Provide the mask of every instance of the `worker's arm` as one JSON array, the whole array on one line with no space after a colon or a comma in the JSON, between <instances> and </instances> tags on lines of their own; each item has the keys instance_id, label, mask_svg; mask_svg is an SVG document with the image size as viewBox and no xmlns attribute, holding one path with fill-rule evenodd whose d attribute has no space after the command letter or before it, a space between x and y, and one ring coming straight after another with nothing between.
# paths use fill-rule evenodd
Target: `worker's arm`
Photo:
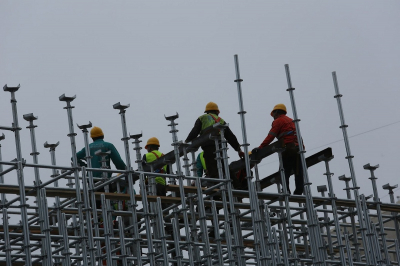
<instances>
[{"instance_id":1,"label":"worker's arm","mask_svg":"<svg viewBox=\"0 0 400 266\"><path fill-rule=\"evenodd\" d=\"M200 155L198 155L197 158L196 162L197 174L198 177L202 177L203 175L203 167L201 161Z\"/></svg>"},{"instance_id":2,"label":"worker's arm","mask_svg":"<svg viewBox=\"0 0 400 266\"><path fill-rule=\"evenodd\" d=\"M116 149L114 145L111 144L110 147L111 152L110 157L110 158L115 166L118 170L126 170L126 166L121 157L119 153Z\"/></svg>"},{"instance_id":3,"label":"worker's arm","mask_svg":"<svg viewBox=\"0 0 400 266\"><path fill-rule=\"evenodd\" d=\"M86 160L85 158L86 154L85 149L84 147L83 149L79 151L76 155L77 157L77 161L79 166L87 166L87 164L82 160ZM72 157L71 160L72 162Z\"/></svg>"},{"instance_id":4,"label":"worker's arm","mask_svg":"<svg viewBox=\"0 0 400 266\"><path fill-rule=\"evenodd\" d=\"M259 147L260 150L262 148L269 145L274 139L274 138L278 136L278 134L280 126L278 120L274 120L272 124L271 130L269 132L267 136L264 140Z\"/></svg>"},{"instance_id":5,"label":"worker's arm","mask_svg":"<svg viewBox=\"0 0 400 266\"><path fill-rule=\"evenodd\" d=\"M235 151L239 152L241 149L240 145L237 139L237 138L230 129L228 126L225 130L225 138L232 147L233 147Z\"/></svg>"},{"instance_id":6,"label":"worker's arm","mask_svg":"<svg viewBox=\"0 0 400 266\"><path fill-rule=\"evenodd\" d=\"M194 126L188 136L185 141L187 143L191 141L199 135L201 131L202 125L201 121L199 120L201 119L197 119Z\"/></svg>"},{"instance_id":7,"label":"worker's arm","mask_svg":"<svg viewBox=\"0 0 400 266\"><path fill-rule=\"evenodd\" d=\"M142 158L142 167L145 167L147 164L147 158L145 153Z\"/></svg>"}]
</instances>

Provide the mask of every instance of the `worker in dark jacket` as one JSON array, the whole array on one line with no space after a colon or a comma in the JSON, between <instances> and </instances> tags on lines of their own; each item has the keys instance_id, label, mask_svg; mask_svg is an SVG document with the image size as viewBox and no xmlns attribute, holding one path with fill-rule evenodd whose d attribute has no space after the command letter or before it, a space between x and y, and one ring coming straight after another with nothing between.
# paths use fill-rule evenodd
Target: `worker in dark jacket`
<instances>
[{"instance_id":1,"label":"worker in dark jacket","mask_svg":"<svg viewBox=\"0 0 400 266\"><path fill-rule=\"evenodd\" d=\"M212 127L215 123L226 124L224 120L219 116L220 111L216 103L210 101L206 106L205 110L205 114L199 117L196 121L194 126L185 141L186 143L191 141L200 135L207 134ZM217 165L217 161L215 159L215 155L216 149L214 141L210 140L205 143L201 146L204 152L204 159L207 166L208 175L212 178L219 178ZM225 129L224 134L225 138L228 142L238 153L241 158L245 156L236 137L229 128Z\"/></svg>"},{"instance_id":2,"label":"worker in dark jacket","mask_svg":"<svg viewBox=\"0 0 400 266\"><path fill-rule=\"evenodd\" d=\"M268 135L258 148L254 149L253 152L257 152L257 150L269 145L275 138L282 139L284 144L285 150L282 154L283 166L285 174L286 183L289 194L290 193L289 184L289 179L292 172L294 173L295 177L295 182L296 188L293 194L298 195L304 194L303 193L304 188L303 171L299 153L299 147L295 125L292 119L286 116L286 106L283 104L278 104L272 109L271 115L274 119L273 123Z\"/></svg>"},{"instance_id":3,"label":"worker in dark jacket","mask_svg":"<svg viewBox=\"0 0 400 266\"><path fill-rule=\"evenodd\" d=\"M126 165L122 160L120 155L113 144L104 141L104 134L101 128L97 127L93 127L90 132L90 135L93 140L93 142L89 144L92 168L101 168L102 166L101 160L102 160L101 156L94 155L99 150L106 152L111 151L110 155L106 157L107 161L107 165L110 169L110 159L118 170L126 170ZM85 160L86 154L85 148L84 148L76 154L79 165L84 166L87 164L82 160ZM102 172L93 172L93 177L102 177ZM109 173L109 177L112 175Z\"/></svg>"}]
</instances>

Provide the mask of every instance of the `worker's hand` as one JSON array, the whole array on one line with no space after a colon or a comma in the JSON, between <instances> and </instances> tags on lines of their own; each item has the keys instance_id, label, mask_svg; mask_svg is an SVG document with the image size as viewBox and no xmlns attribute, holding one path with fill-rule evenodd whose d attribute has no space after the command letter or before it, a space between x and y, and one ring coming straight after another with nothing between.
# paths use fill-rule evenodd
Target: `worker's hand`
<instances>
[{"instance_id":1,"label":"worker's hand","mask_svg":"<svg viewBox=\"0 0 400 266\"><path fill-rule=\"evenodd\" d=\"M244 153L242 150L239 150L238 153L239 157L243 159L245 154Z\"/></svg>"}]
</instances>

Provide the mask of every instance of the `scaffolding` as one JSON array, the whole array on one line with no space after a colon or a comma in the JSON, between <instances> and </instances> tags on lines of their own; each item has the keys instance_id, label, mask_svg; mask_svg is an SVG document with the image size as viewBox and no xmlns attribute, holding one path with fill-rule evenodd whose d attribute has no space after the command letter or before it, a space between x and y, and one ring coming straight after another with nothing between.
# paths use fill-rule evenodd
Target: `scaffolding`
<instances>
[{"instance_id":1,"label":"scaffolding","mask_svg":"<svg viewBox=\"0 0 400 266\"><path fill-rule=\"evenodd\" d=\"M166 117L172 138L173 150L143 168L140 142L142 134L131 135L127 134L126 111L130 106L117 103L112 106L120 114L126 166L126 170L107 169L107 153L99 151L96 155L102 156L102 168L93 168L90 159L88 130L93 124L77 125L82 132L85 144L87 167L79 166L76 155L75 130L71 104L75 98L62 95L58 98L66 104L72 160L71 167L56 164L56 149L59 143L44 143L44 148L50 150L51 164L39 164L34 122L37 118L32 113L23 115L30 131L33 163L27 163L22 154L16 95L20 87L4 86L3 91L11 93L13 122L11 127L0 126L1 130L12 132L15 136L16 160L3 161L0 148L0 185L2 217L3 221L0 231L0 265L106 265L110 266L125 265L239 265L400 265L400 234L399 221L400 205L395 204L393 192L397 185L386 184L382 187L389 192L391 203L382 203L379 197L374 172L379 166L365 165L363 169L370 171L373 196L367 197L359 192L348 138L336 73L332 73L335 92L351 177L340 176L339 180L344 182L347 198L336 198L329 163L333 158L332 149L328 148L306 158L302 140L289 66L285 65L288 89L299 144L304 180L304 195L291 195L286 185L282 159L283 145L278 141L262 149L256 154L248 155L248 146L238 56L234 57L241 124L245 157L240 161L228 162L227 143L224 136L226 125L215 124L212 130L189 143L179 142L177 124L178 114ZM219 179L196 177L196 153L204 141L215 141ZM325 164L327 185L318 186L319 196L312 196L307 168L319 163ZM260 179L257 166L265 157L278 155L280 166L279 172ZM168 180L168 196L157 196L155 179L160 175ZM24 184L26 168L33 168L35 183L31 186ZM240 187L233 181L237 171L245 171L245 180ZM153 172L164 165L176 168L172 174ZM6 184L6 175L16 173L18 185ZM40 172L51 168L51 176L42 180ZM265 187L277 186L277 193L262 192ZM135 159L132 165L130 141L132 141ZM136 181L141 187L137 195L133 188ZM65 188L58 185L61 179L68 181ZM34 204L28 204L27 197L35 197ZM94 172L102 172L102 178L92 176ZM55 204L49 207L49 198ZM2 133L0 141L6 140ZM101 207L95 204L101 200Z\"/></svg>"}]
</instances>

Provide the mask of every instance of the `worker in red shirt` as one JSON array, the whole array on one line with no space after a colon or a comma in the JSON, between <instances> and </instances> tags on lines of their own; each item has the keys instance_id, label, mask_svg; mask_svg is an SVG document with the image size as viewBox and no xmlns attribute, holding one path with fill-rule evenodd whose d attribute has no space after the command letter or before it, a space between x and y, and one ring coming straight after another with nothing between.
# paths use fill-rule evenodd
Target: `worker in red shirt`
<instances>
[{"instance_id":1,"label":"worker in red shirt","mask_svg":"<svg viewBox=\"0 0 400 266\"><path fill-rule=\"evenodd\" d=\"M303 171L299 151L299 145L298 143L295 125L292 119L286 116L286 106L283 104L278 104L272 109L271 115L274 119L273 123L268 135L258 148L254 148L253 152L257 152L257 150L269 145L275 138L283 140L285 150L282 154L283 166L285 174L286 183L289 194L290 193L289 182L289 177L293 172L295 176L295 182L296 188L293 194L298 195L304 194L303 193L304 188Z\"/></svg>"}]
</instances>

